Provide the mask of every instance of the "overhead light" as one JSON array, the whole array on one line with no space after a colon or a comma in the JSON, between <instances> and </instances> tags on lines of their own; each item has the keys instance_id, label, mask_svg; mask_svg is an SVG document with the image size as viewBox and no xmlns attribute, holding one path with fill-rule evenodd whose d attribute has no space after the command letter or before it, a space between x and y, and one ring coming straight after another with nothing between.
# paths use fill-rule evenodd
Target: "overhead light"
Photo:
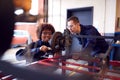
<instances>
[{"instance_id":1,"label":"overhead light","mask_svg":"<svg viewBox=\"0 0 120 80\"><path fill-rule=\"evenodd\" d=\"M24 10L23 12L23 9L17 9L17 11L16 9L14 13L17 15L23 14Z\"/></svg>"}]
</instances>

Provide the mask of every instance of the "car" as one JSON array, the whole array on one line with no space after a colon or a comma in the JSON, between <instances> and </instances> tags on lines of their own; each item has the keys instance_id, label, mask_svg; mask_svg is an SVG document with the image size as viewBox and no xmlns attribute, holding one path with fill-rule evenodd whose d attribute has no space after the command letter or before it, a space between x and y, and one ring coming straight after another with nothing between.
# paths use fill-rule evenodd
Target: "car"
<instances>
[{"instance_id":1,"label":"car","mask_svg":"<svg viewBox=\"0 0 120 80\"><path fill-rule=\"evenodd\" d=\"M13 36L11 44L11 47L15 48L16 47L26 46L27 45L31 43L32 41L31 35L30 35L28 31L24 30L14 30Z\"/></svg>"}]
</instances>

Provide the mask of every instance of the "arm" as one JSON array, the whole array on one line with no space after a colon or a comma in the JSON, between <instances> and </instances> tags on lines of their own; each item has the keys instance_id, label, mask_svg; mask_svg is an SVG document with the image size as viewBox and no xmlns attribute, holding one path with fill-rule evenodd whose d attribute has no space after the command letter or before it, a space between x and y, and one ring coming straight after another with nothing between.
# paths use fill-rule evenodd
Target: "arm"
<instances>
[{"instance_id":1,"label":"arm","mask_svg":"<svg viewBox=\"0 0 120 80\"><path fill-rule=\"evenodd\" d=\"M92 51L96 44L97 40L96 38L92 38L88 37L89 38L84 38L82 45L83 43L83 50L82 48L81 53L87 54L92 52ZM90 26L91 27L86 30L86 28L84 34L88 36L94 36L99 35L98 32L94 27Z\"/></svg>"},{"instance_id":2,"label":"arm","mask_svg":"<svg viewBox=\"0 0 120 80\"><path fill-rule=\"evenodd\" d=\"M96 38L92 38L88 37L89 38L83 38L79 39L78 37L79 42L80 40L80 45L81 43L83 47L82 48L80 53L77 54L81 55L85 54L90 55L90 54L93 50L94 46L95 47L97 40ZM93 27L88 28L84 29L84 32L80 34L87 36L93 36L98 35L98 34L95 28Z\"/></svg>"},{"instance_id":3,"label":"arm","mask_svg":"<svg viewBox=\"0 0 120 80\"><path fill-rule=\"evenodd\" d=\"M87 54L91 52L92 52L93 49L96 43L96 39L87 39L87 42L81 51L82 53Z\"/></svg>"},{"instance_id":4,"label":"arm","mask_svg":"<svg viewBox=\"0 0 120 80\"><path fill-rule=\"evenodd\" d=\"M39 54L39 52L41 56L45 54L50 48L45 45L41 45L40 47L37 47L30 50L30 53L34 55Z\"/></svg>"},{"instance_id":5,"label":"arm","mask_svg":"<svg viewBox=\"0 0 120 80\"><path fill-rule=\"evenodd\" d=\"M75 52L72 56L73 59L77 60L81 57L85 57L85 56L90 58L91 56L90 52L91 53L92 52L94 44L92 44L92 43L88 41L85 46L86 47L82 48L82 50L80 52L76 53Z\"/></svg>"}]
</instances>

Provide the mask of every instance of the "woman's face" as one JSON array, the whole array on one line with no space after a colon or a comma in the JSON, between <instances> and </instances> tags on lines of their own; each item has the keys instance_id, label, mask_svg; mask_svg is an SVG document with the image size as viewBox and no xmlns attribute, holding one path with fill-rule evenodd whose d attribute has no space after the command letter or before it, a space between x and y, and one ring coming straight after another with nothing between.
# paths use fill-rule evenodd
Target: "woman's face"
<instances>
[{"instance_id":1,"label":"woman's face","mask_svg":"<svg viewBox=\"0 0 120 80\"><path fill-rule=\"evenodd\" d=\"M51 39L52 35L52 31L48 30L44 30L42 31L41 40L47 42Z\"/></svg>"}]
</instances>

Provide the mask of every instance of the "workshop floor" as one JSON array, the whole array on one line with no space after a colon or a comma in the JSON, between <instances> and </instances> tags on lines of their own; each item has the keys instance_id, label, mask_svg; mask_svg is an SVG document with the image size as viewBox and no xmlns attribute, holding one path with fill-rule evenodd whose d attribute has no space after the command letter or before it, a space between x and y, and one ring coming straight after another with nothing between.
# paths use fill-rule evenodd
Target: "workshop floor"
<instances>
[{"instance_id":1,"label":"workshop floor","mask_svg":"<svg viewBox=\"0 0 120 80\"><path fill-rule=\"evenodd\" d=\"M21 61L16 60L15 54L16 52L17 51L22 48L23 48L25 47L21 47L17 48L13 48L6 51L2 58L2 60L5 60L10 62L14 64L25 65L26 61L25 63L25 60ZM81 75L82 74L72 71L66 70L66 76L70 77L74 77L75 79L76 80L78 80L76 78L79 78L77 77ZM75 69L87 71L89 70L86 68L82 68L84 67L70 65L68 63L67 67L75 68ZM68 59L70 60L66 60L73 63L78 63L87 65L87 63L88 62L79 60L77 61L72 59ZM60 69L55 69L57 70L53 73L60 74L61 74L62 70ZM113 75L119 76L119 74L109 73L106 74ZM103 79L106 80L112 80L110 79Z\"/></svg>"}]
</instances>

